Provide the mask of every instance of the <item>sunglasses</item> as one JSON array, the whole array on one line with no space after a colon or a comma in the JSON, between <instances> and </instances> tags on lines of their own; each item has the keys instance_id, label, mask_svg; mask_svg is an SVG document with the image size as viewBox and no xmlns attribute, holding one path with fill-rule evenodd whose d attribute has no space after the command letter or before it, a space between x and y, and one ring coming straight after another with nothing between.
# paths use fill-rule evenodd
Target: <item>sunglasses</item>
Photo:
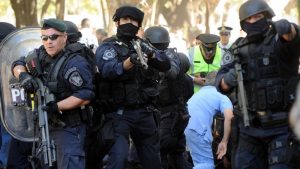
<instances>
[{"instance_id":1,"label":"sunglasses","mask_svg":"<svg viewBox=\"0 0 300 169\"><path fill-rule=\"evenodd\" d=\"M54 34L49 36L45 35L42 35L41 38L43 41L47 41L48 39L48 38L53 41L57 39L59 36L63 36L64 35L60 35Z\"/></svg>"}]
</instances>

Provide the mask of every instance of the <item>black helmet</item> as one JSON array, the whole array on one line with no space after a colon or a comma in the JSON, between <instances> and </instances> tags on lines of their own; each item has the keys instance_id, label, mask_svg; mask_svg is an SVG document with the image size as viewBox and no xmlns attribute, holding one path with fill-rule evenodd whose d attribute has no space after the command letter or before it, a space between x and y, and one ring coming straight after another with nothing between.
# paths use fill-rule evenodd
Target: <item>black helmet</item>
<instances>
[{"instance_id":1,"label":"black helmet","mask_svg":"<svg viewBox=\"0 0 300 169\"><path fill-rule=\"evenodd\" d=\"M184 73L185 73L189 70L190 66L190 62L188 56L187 57L184 53L178 52L177 54L180 61L180 70Z\"/></svg>"},{"instance_id":2,"label":"black helmet","mask_svg":"<svg viewBox=\"0 0 300 169\"><path fill-rule=\"evenodd\" d=\"M78 28L73 22L69 21L64 21L65 25L66 23L67 29L66 31L68 35L68 41L72 43L79 41L79 40L82 36L81 32L78 29Z\"/></svg>"},{"instance_id":3,"label":"black helmet","mask_svg":"<svg viewBox=\"0 0 300 169\"><path fill-rule=\"evenodd\" d=\"M116 10L114 15L113 16L113 21L115 22L120 20L120 18L127 17L133 18L134 20L138 21L138 26L141 27L144 16L144 13L139 9L133 6L123 6L117 9Z\"/></svg>"},{"instance_id":4,"label":"black helmet","mask_svg":"<svg viewBox=\"0 0 300 169\"><path fill-rule=\"evenodd\" d=\"M256 14L260 13L264 13L265 16L269 19L270 19L275 16L275 14L274 12L267 3L263 0L249 0L244 3L243 3L239 9L239 17L241 23L243 21L247 18Z\"/></svg>"},{"instance_id":5,"label":"black helmet","mask_svg":"<svg viewBox=\"0 0 300 169\"><path fill-rule=\"evenodd\" d=\"M17 29L16 27L9 23L5 22L0 22L0 42L9 34Z\"/></svg>"},{"instance_id":6,"label":"black helmet","mask_svg":"<svg viewBox=\"0 0 300 169\"><path fill-rule=\"evenodd\" d=\"M154 27L149 27L149 28L145 30L144 35L144 37L145 39L150 41L150 43L170 43L170 38L169 33L164 27L156 26L152 26Z\"/></svg>"}]
</instances>

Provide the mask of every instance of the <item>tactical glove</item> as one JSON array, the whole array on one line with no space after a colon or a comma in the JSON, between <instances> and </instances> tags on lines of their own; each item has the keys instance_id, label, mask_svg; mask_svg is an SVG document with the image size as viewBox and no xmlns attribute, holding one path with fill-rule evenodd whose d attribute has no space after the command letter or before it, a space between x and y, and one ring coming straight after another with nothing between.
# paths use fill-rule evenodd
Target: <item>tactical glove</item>
<instances>
[{"instance_id":1,"label":"tactical glove","mask_svg":"<svg viewBox=\"0 0 300 169\"><path fill-rule=\"evenodd\" d=\"M277 21L274 23L275 27L275 28L277 32L280 36L286 34L290 33L291 29L291 24L288 20L284 19L280 19L282 20Z\"/></svg>"},{"instance_id":2,"label":"tactical glove","mask_svg":"<svg viewBox=\"0 0 300 169\"><path fill-rule=\"evenodd\" d=\"M144 41L141 41L140 45L142 50L148 57L152 57L152 56L156 49L148 42Z\"/></svg>"},{"instance_id":3,"label":"tactical glove","mask_svg":"<svg viewBox=\"0 0 300 169\"><path fill-rule=\"evenodd\" d=\"M59 113L60 111L58 108L58 106L56 102L52 101L48 103L47 102L46 106L44 106L43 105L42 110L46 111L49 115L49 116L54 115Z\"/></svg>"},{"instance_id":4,"label":"tactical glove","mask_svg":"<svg viewBox=\"0 0 300 169\"><path fill-rule=\"evenodd\" d=\"M237 86L237 74L235 70L235 68L234 70L233 68L229 70L224 76L224 80L227 85L231 87L233 87Z\"/></svg>"},{"instance_id":5,"label":"tactical glove","mask_svg":"<svg viewBox=\"0 0 300 169\"><path fill-rule=\"evenodd\" d=\"M38 84L37 83L33 78L31 75L26 72L21 72L19 76L19 82L20 82L22 87L24 88L26 92L30 93L34 93L38 88Z\"/></svg>"},{"instance_id":6,"label":"tactical glove","mask_svg":"<svg viewBox=\"0 0 300 169\"><path fill-rule=\"evenodd\" d=\"M138 59L138 55L135 53L134 53L130 54L129 58L130 56L130 61L131 63L136 65L140 63Z\"/></svg>"}]
</instances>

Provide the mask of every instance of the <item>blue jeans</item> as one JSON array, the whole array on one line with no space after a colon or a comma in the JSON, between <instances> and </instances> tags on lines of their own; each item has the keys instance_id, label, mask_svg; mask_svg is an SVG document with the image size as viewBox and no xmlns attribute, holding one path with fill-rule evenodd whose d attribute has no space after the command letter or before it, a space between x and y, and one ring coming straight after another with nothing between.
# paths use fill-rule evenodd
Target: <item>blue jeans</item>
<instances>
[{"instance_id":1,"label":"blue jeans","mask_svg":"<svg viewBox=\"0 0 300 169\"><path fill-rule=\"evenodd\" d=\"M186 139L186 143L189 149L193 162L194 166L193 169L214 169L214 160L212 151L211 142L205 139L205 134L211 134L206 131L200 134L194 130L190 129L185 129L184 134L185 132Z\"/></svg>"}]
</instances>

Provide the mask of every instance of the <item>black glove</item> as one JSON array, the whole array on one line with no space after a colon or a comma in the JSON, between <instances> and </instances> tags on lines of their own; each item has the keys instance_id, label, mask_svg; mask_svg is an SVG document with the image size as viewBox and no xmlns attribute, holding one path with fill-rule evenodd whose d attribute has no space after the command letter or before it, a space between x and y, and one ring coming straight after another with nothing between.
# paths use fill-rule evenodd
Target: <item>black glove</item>
<instances>
[{"instance_id":1,"label":"black glove","mask_svg":"<svg viewBox=\"0 0 300 169\"><path fill-rule=\"evenodd\" d=\"M35 81L31 75L26 72L21 72L19 76L19 80L21 84L22 87L24 88L26 92L33 93L38 89L38 85L36 81Z\"/></svg>"},{"instance_id":2,"label":"black glove","mask_svg":"<svg viewBox=\"0 0 300 169\"><path fill-rule=\"evenodd\" d=\"M148 56L152 57L152 56L156 49L152 46L149 42L141 41L140 45L143 52Z\"/></svg>"},{"instance_id":3,"label":"black glove","mask_svg":"<svg viewBox=\"0 0 300 169\"><path fill-rule=\"evenodd\" d=\"M49 115L49 117L52 115L58 114L60 111L59 111L57 103L53 101L50 102L45 105L47 106L43 106L42 109L42 110L46 111Z\"/></svg>"},{"instance_id":4,"label":"black glove","mask_svg":"<svg viewBox=\"0 0 300 169\"><path fill-rule=\"evenodd\" d=\"M140 63L138 59L138 55L135 53L133 53L129 55L130 59L130 61L132 64L136 64L135 65Z\"/></svg>"},{"instance_id":5,"label":"black glove","mask_svg":"<svg viewBox=\"0 0 300 169\"><path fill-rule=\"evenodd\" d=\"M224 79L225 83L231 87L233 87L237 86L237 74L235 70L236 69L231 68L233 69L231 69L224 75Z\"/></svg>"},{"instance_id":6,"label":"black glove","mask_svg":"<svg viewBox=\"0 0 300 169\"><path fill-rule=\"evenodd\" d=\"M284 19L281 19L281 20L274 22L275 28L277 32L280 36L286 34L290 33L291 29L291 24L288 20Z\"/></svg>"}]
</instances>

